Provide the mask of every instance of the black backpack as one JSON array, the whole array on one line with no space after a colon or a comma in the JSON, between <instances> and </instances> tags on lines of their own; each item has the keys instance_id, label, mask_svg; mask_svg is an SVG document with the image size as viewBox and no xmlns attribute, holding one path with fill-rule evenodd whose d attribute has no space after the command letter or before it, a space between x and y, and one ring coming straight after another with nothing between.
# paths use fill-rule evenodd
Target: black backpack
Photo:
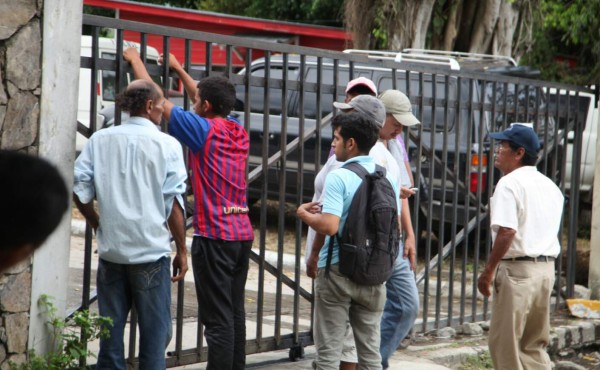
<instances>
[{"instance_id":1,"label":"black backpack","mask_svg":"<svg viewBox=\"0 0 600 370\"><path fill-rule=\"evenodd\" d=\"M356 173L362 180L353 197L348 213L341 237L336 233L339 249L339 271L356 283L362 285L375 285L384 283L391 276L399 249L398 213L396 194L390 182L386 177L386 169L376 164L375 172L369 174L362 165L356 162L352 162L341 167ZM326 276L328 276L332 256L334 236L330 237L326 267Z\"/></svg>"}]
</instances>

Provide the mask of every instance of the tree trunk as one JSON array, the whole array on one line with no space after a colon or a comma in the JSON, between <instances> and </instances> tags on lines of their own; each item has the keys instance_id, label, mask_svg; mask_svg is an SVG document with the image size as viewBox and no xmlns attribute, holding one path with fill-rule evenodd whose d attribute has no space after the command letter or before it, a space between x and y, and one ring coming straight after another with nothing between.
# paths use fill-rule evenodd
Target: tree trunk
<instances>
[{"instance_id":1,"label":"tree trunk","mask_svg":"<svg viewBox=\"0 0 600 370\"><path fill-rule=\"evenodd\" d=\"M388 45L389 49L398 51L408 47L413 48L425 48L426 37L435 0L407 0L403 1L393 0L387 0L389 13L386 18L388 22ZM388 6L392 3L396 3L395 6Z\"/></svg>"},{"instance_id":2,"label":"tree trunk","mask_svg":"<svg viewBox=\"0 0 600 370\"><path fill-rule=\"evenodd\" d=\"M489 53L491 49L491 44L493 35L499 16L500 6L503 0L489 0L480 3L474 21L472 34L469 48L469 52L476 53Z\"/></svg>"},{"instance_id":3,"label":"tree trunk","mask_svg":"<svg viewBox=\"0 0 600 370\"><path fill-rule=\"evenodd\" d=\"M513 56L513 50L512 50L514 34L518 24L519 14L519 10L515 3L511 1L504 0L500 8L499 17L494 34L491 53L496 55Z\"/></svg>"},{"instance_id":4,"label":"tree trunk","mask_svg":"<svg viewBox=\"0 0 600 370\"><path fill-rule=\"evenodd\" d=\"M529 51L533 42L533 27L535 15L540 13L535 9L539 9L541 0L523 0L514 2L517 7L517 15L518 19L514 31L513 29L514 35L512 39L512 52L513 56L517 61L523 55Z\"/></svg>"},{"instance_id":5,"label":"tree trunk","mask_svg":"<svg viewBox=\"0 0 600 370\"><path fill-rule=\"evenodd\" d=\"M346 0L344 6L344 20L346 27L353 35L353 48L360 49L369 49L371 41L371 33L374 27L376 14L376 0Z\"/></svg>"},{"instance_id":6,"label":"tree trunk","mask_svg":"<svg viewBox=\"0 0 600 370\"><path fill-rule=\"evenodd\" d=\"M469 50L471 37L475 16L479 2L479 0L463 0L462 9L462 13L460 16L460 20L454 50L459 51L465 52Z\"/></svg>"},{"instance_id":7,"label":"tree trunk","mask_svg":"<svg viewBox=\"0 0 600 370\"><path fill-rule=\"evenodd\" d=\"M532 34L531 29L533 15L542 0L446 0L435 7L437 0L345 0L344 11L347 29L353 33L355 48L369 49L377 46L392 50L399 51L405 48L425 48L427 30L431 32L430 48L438 50L459 51L514 56L516 59L531 47ZM372 37L374 28L386 36L376 39ZM435 16L438 23L430 29L431 18ZM384 41L385 45L374 43Z\"/></svg>"},{"instance_id":8,"label":"tree trunk","mask_svg":"<svg viewBox=\"0 0 600 370\"><path fill-rule=\"evenodd\" d=\"M461 18L463 3L461 0L456 0L451 2L450 9L447 22L444 29L445 30L444 35L443 43L440 48L442 50L446 50L450 51L454 49L454 47L457 37L459 31L458 26L461 22Z\"/></svg>"}]
</instances>

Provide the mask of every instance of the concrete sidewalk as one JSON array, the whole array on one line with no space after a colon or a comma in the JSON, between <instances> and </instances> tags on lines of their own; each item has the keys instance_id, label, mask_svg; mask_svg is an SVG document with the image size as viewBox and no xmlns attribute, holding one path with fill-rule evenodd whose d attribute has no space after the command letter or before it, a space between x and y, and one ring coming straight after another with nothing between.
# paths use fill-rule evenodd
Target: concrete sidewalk
<instances>
[{"instance_id":1,"label":"concrete sidewalk","mask_svg":"<svg viewBox=\"0 0 600 370\"><path fill-rule=\"evenodd\" d=\"M403 350L396 351L390 361L389 369L394 370L408 369L413 370L439 370L458 369L470 357L477 356L487 351L487 331L481 335L472 336L466 335L459 335L455 338L447 339L438 339L427 336L418 336L414 339L416 343ZM569 349L600 343L600 320L589 320L568 318L565 325L556 325L551 330L550 344L547 349L552 356ZM296 362L290 362L288 358L288 350L283 350L247 356L247 369L261 369L312 370L312 362L315 357L315 346L306 346L304 358ZM173 369L200 370L206 368L206 363L177 367ZM559 369L578 369L583 367L570 367L558 366L559 362L554 362Z\"/></svg>"},{"instance_id":2,"label":"concrete sidewalk","mask_svg":"<svg viewBox=\"0 0 600 370\"><path fill-rule=\"evenodd\" d=\"M314 346L309 346L305 348L305 354L304 358L292 363L288 358L288 350L275 351L261 354L256 354L247 356L247 369L276 370L313 370L312 363L315 356L315 350ZM436 363L429 359L417 356L422 350L418 350L410 347L403 351L397 351L390 360L390 365L389 369L431 370L447 370L451 368ZM206 369L206 363L201 363L173 368L173 369L198 370ZM470 353L477 354L476 350L471 350Z\"/></svg>"},{"instance_id":3,"label":"concrete sidewalk","mask_svg":"<svg viewBox=\"0 0 600 370\"><path fill-rule=\"evenodd\" d=\"M451 339L437 339L429 335L417 335L414 339L414 344L403 350L396 351L390 361L390 369L432 370L457 369L468 357L477 355L487 351L487 333L484 328L483 335L474 336L460 335ZM548 349L549 353L556 354L563 350L587 344L600 343L600 320L584 320L561 316L552 322L551 340ZM247 356L247 369L271 369L312 370L312 363L315 357L315 346L306 346L304 358L294 362L289 361L289 350L281 350ZM86 223L74 221L72 225L72 245L70 259L70 266L74 272L81 272L83 268L83 241L82 236ZM183 337L184 348L188 348L197 342L197 319L184 320ZM252 298L259 288L256 269L250 269L247 286L247 298ZM274 332L275 312L263 313L262 334ZM284 314L281 317L281 334L290 334L292 329L292 316ZM265 292L275 292L277 286L274 277L265 278L264 286ZM184 285L188 295L194 293L193 274L187 273ZM298 323L300 331L310 330L309 314L303 314ZM257 329L257 321L249 316L247 322L248 340ZM179 366L173 369L201 370L206 368L206 363ZM80 298L79 284L74 282L71 294L77 302ZM290 268L294 267L294 256L285 256L283 263L284 267ZM277 262L277 252L268 252L265 257L272 265ZM301 279L301 286L307 290L311 289L311 279ZM284 298L292 298L293 292L284 286L281 293ZM96 253L92 257L92 273L94 277L98 257ZM97 352L98 342L91 342L90 349ZM192 313L190 317L195 318L195 307L184 307ZM172 340L167 351L174 351L175 341ZM188 301L194 306L195 298L189 297Z\"/></svg>"}]
</instances>

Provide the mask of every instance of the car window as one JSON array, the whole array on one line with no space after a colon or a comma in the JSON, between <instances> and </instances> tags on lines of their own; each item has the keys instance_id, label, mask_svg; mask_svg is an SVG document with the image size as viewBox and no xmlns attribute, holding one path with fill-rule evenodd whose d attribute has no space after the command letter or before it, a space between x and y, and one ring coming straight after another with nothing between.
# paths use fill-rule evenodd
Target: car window
<instances>
[{"instance_id":1,"label":"car window","mask_svg":"<svg viewBox=\"0 0 600 370\"><path fill-rule=\"evenodd\" d=\"M250 108L250 112L263 113L264 109L264 88L257 86L250 86L249 90ZM269 96L269 114L281 115L282 105L282 89L277 87L270 87L268 92ZM270 65L270 79L282 80L283 74L283 69L281 65ZM258 65L253 67L250 75L257 77L265 77L265 65ZM288 66L287 76L288 80L296 81L298 77L298 66ZM237 84L236 89L237 98L243 101L245 98L245 86ZM288 103L290 100L289 96L294 93L292 90L288 90Z\"/></svg>"},{"instance_id":2,"label":"car window","mask_svg":"<svg viewBox=\"0 0 600 370\"><path fill-rule=\"evenodd\" d=\"M306 92L304 95L304 107L305 117L310 118L317 118L317 92ZM345 97L345 87L349 81L349 70L346 68L338 68L338 87L336 101L344 101ZM332 90L324 89L321 96L321 118L332 112L334 100ZM334 78L333 67L329 66L323 66L321 81L322 85L328 85L333 86ZM305 81L313 83L317 82L317 66L307 66ZM362 70L356 69L353 74L353 78L364 77L371 79L371 71Z\"/></svg>"}]
</instances>

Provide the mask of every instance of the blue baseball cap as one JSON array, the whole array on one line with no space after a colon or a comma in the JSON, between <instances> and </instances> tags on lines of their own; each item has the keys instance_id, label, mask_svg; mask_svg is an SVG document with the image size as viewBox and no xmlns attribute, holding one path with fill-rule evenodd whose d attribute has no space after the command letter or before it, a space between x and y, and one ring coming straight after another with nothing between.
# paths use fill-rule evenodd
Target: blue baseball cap
<instances>
[{"instance_id":1,"label":"blue baseball cap","mask_svg":"<svg viewBox=\"0 0 600 370\"><path fill-rule=\"evenodd\" d=\"M538 136L533 129L533 125L529 123L512 123L509 128L502 132L492 133L488 135L495 140L501 140L511 142L520 147L524 148L527 153L536 157L540 149L540 144Z\"/></svg>"}]
</instances>

